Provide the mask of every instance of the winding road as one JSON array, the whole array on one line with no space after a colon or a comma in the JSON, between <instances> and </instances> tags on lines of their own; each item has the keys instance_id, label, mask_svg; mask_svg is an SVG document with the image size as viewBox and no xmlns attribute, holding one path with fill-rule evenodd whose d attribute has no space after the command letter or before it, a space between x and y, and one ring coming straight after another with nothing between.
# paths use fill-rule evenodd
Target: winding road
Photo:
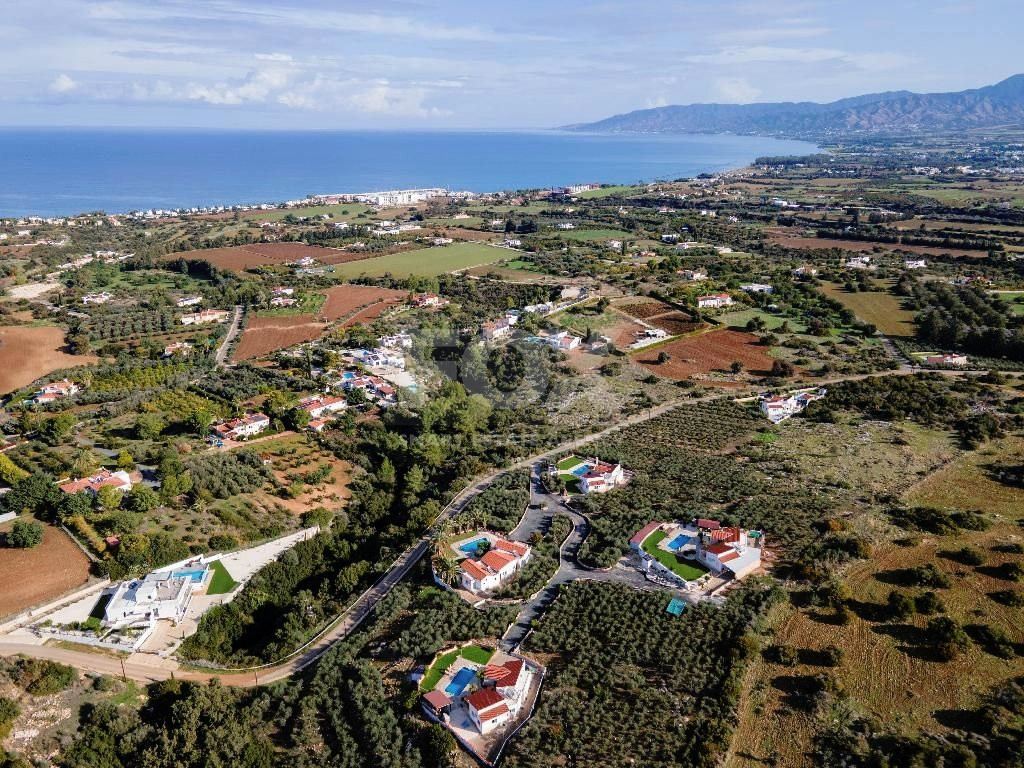
<instances>
[{"instance_id":1,"label":"winding road","mask_svg":"<svg viewBox=\"0 0 1024 768\"><path fill-rule=\"evenodd\" d=\"M173 678L203 682L215 679L226 685L251 686L284 679L304 669L356 629L390 591L431 548L433 536L438 526L461 511L499 476L511 470L531 467L542 459L563 454L627 427L647 421L683 405L720 399L722 394L703 397L675 400L633 415L603 430L565 442L481 477L459 492L442 511L432 526L391 564L378 581L364 592L323 631L287 658L277 663L236 670L183 668L175 659L137 653L125 659L107 652L74 650L66 647L25 644L0 635L0 655L23 654L65 663L84 671L126 677L145 683ZM531 475L531 500L535 503L547 502L551 511L530 510L510 536L526 539L545 514L566 514L575 526L560 549L560 568L539 595L526 603L502 640L504 647L516 647L528 633L532 622L554 598L562 584L579 579L588 579L626 583L641 589L657 589L640 574L627 569L591 570L578 564L577 553L590 528L586 518L542 493L535 468ZM895 370L830 378L813 382L817 386L887 375L910 375L918 370L905 366ZM985 371L939 371L948 375L980 375Z\"/></svg>"}]
</instances>

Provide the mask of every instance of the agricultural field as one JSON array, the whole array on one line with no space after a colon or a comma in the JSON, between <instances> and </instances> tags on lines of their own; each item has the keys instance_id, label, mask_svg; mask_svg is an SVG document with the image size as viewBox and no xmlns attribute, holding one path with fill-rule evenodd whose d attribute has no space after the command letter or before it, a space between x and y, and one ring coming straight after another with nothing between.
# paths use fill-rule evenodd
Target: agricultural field
<instances>
[{"instance_id":1,"label":"agricultural field","mask_svg":"<svg viewBox=\"0 0 1024 768\"><path fill-rule=\"evenodd\" d=\"M325 320L334 321L348 317L357 311L379 304L387 306L394 306L403 302L408 295L408 292L372 286L354 285L345 284L333 287L327 290L327 300L321 313Z\"/></svg>"},{"instance_id":2,"label":"agricultural field","mask_svg":"<svg viewBox=\"0 0 1024 768\"><path fill-rule=\"evenodd\" d=\"M774 360L769 353L769 349L761 344L757 336L739 331L719 329L641 350L633 356L633 360L657 375L678 380L690 378L704 378L713 373L728 373L734 360L742 363L744 371L755 376L765 376L769 374ZM657 363L657 356L663 352L669 354L669 360L663 363ZM726 386L737 386L736 382L724 381L719 383Z\"/></svg>"},{"instance_id":3,"label":"agricultural field","mask_svg":"<svg viewBox=\"0 0 1024 768\"><path fill-rule=\"evenodd\" d=\"M377 276L392 275L397 277L414 276L432 276L465 269L477 265L495 263L506 256L507 250L479 243L456 243L451 245L418 249L365 259L357 263L338 264L333 274L340 279L349 279L361 276Z\"/></svg>"},{"instance_id":4,"label":"agricultural field","mask_svg":"<svg viewBox=\"0 0 1024 768\"><path fill-rule=\"evenodd\" d=\"M234 354L234 361L243 361L259 357L300 343L317 339L324 333L326 326L311 315L294 315L290 316L250 316Z\"/></svg>"},{"instance_id":5,"label":"agricultural field","mask_svg":"<svg viewBox=\"0 0 1024 768\"><path fill-rule=\"evenodd\" d=\"M765 329L773 331L787 323L791 331L795 333L802 333L806 331L806 325L792 318L754 308L718 314L715 319L726 327L737 329L745 329L748 322L752 319L758 318L765 323Z\"/></svg>"},{"instance_id":6,"label":"agricultural field","mask_svg":"<svg viewBox=\"0 0 1024 768\"><path fill-rule=\"evenodd\" d=\"M258 450L261 456L271 461L270 470L278 485L287 491L274 497L264 493L256 494L254 500L266 506L274 505L297 517L320 506L332 511L339 509L351 495L348 487L351 476L352 465L323 452L304 436L294 435L261 443ZM322 478L315 474L318 470L322 473L325 466L329 467L329 472Z\"/></svg>"},{"instance_id":7,"label":"agricultural field","mask_svg":"<svg viewBox=\"0 0 1024 768\"><path fill-rule=\"evenodd\" d=\"M821 289L827 296L838 301L845 307L852 311L861 321L875 325L881 333L889 336L904 337L914 337L915 328L913 312L904 308L899 297L887 291L849 292L842 286L835 283L825 283Z\"/></svg>"},{"instance_id":8,"label":"agricultural field","mask_svg":"<svg viewBox=\"0 0 1024 768\"><path fill-rule=\"evenodd\" d=\"M0 549L0 583L3 587L0 591L0 618L50 601L85 584L89 578L89 559L63 531L46 524L42 544L30 549ZM10 530L14 521L0 525L0 536Z\"/></svg>"},{"instance_id":9,"label":"agricultural field","mask_svg":"<svg viewBox=\"0 0 1024 768\"><path fill-rule=\"evenodd\" d=\"M836 249L860 253L875 252L875 251L904 252L933 257L947 255L974 258L984 258L988 254L982 250L972 250L866 241L859 241L813 237L807 237L796 233L804 230L785 230L773 229L767 231L769 243L797 249Z\"/></svg>"},{"instance_id":10,"label":"agricultural field","mask_svg":"<svg viewBox=\"0 0 1024 768\"><path fill-rule=\"evenodd\" d=\"M241 272L254 267L287 264L305 257L310 257L324 263L326 257L352 256L357 259L362 258L360 255L314 247L300 243L256 243L247 245L179 252L164 257L165 261L183 259L191 261L205 261L222 270Z\"/></svg>"},{"instance_id":11,"label":"agricultural field","mask_svg":"<svg viewBox=\"0 0 1024 768\"><path fill-rule=\"evenodd\" d=\"M643 187L632 185L615 185L584 191L573 195L580 199L597 199L619 195L627 195L643 191Z\"/></svg>"},{"instance_id":12,"label":"agricultural field","mask_svg":"<svg viewBox=\"0 0 1024 768\"><path fill-rule=\"evenodd\" d=\"M559 238L566 240L585 242L613 239L623 240L626 239L635 239L635 234L621 230L615 229L577 229L579 230L560 231L556 232Z\"/></svg>"},{"instance_id":13,"label":"agricultural field","mask_svg":"<svg viewBox=\"0 0 1024 768\"><path fill-rule=\"evenodd\" d=\"M52 326L1 326L0 331L0 395L25 386L55 370L96 363L100 359L92 355L71 355L64 351L65 344L64 331L60 328Z\"/></svg>"}]
</instances>

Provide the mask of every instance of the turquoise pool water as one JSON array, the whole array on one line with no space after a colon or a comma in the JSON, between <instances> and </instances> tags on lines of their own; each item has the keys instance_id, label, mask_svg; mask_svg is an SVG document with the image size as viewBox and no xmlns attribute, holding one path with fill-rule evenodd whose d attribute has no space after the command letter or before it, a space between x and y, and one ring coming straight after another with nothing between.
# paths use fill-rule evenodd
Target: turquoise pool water
<instances>
[{"instance_id":1,"label":"turquoise pool water","mask_svg":"<svg viewBox=\"0 0 1024 768\"><path fill-rule=\"evenodd\" d=\"M190 579L194 583L201 583L205 577L206 569L191 569L189 570L176 570L171 573L171 578L180 578L185 577Z\"/></svg>"},{"instance_id":2,"label":"turquoise pool water","mask_svg":"<svg viewBox=\"0 0 1024 768\"><path fill-rule=\"evenodd\" d=\"M480 538L463 544L459 546L460 551L469 554L474 554L477 550L479 545L489 543L488 539L484 538Z\"/></svg>"},{"instance_id":3,"label":"turquoise pool water","mask_svg":"<svg viewBox=\"0 0 1024 768\"><path fill-rule=\"evenodd\" d=\"M589 465L583 464L570 471L572 472L570 473L577 477L580 477L587 473L590 469Z\"/></svg>"},{"instance_id":4,"label":"turquoise pool water","mask_svg":"<svg viewBox=\"0 0 1024 768\"><path fill-rule=\"evenodd\" d=\"M680 534L667 544L668 549L674 552L691 542L691 537L684 534Z\"/></svg>"},{"instance_id":5,"label":"turquoise pool water","mask_svg":"<svg viewBox=\"0 0 1024 768\"><path fill-rule=\"evenodd\" d=\"M444 692L451 697L459 696L470 682L476 678L476 671L469 667L462 667L453 678L452 682L447 685Z\"/></svg>"}]
</instances>

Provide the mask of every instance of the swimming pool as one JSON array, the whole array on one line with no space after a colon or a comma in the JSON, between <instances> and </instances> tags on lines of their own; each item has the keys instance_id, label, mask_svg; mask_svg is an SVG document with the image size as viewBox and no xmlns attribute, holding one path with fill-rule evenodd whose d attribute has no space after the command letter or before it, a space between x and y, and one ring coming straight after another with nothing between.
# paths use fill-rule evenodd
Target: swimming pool
<instances>
[{"instance_id":1,"label":"swimming pool","mask_svg":"<svg viewBox=\"0 0 1024 768\"><path fill-rule=\"evenodd\" d=\"M470 682L476 678L476 671L470 667L464 667L455 674L452 680L445 688L445 693L451 697L459 696Z\"/></svg>"},{"instance_id":2,"label":"swimming pool","mask_svg":"<svg viewBox=\"0 0 1024 768\"><path fill-rule=\"evenodd\" d=\"M171 574L171 578L189 578L194 583L201 583L205 577L207 570L203 569L175 570Z\"/></svg>"},{"instance_id":3,"label":"swimming pool","mask_svg":"<svg viewBox=\"0 0 1024 768\"><path fill-rule=\"evenodd\" d=\"M591 469L587 464L583 464L570 471L572 472L570 473L577 477L580 477L585 474Z\"/></svg>"},{"instance_id":4,"label":"swimming pool","mask_svg":"<svg viewBox=\"0 0 1024 768\"><path fill-rule=\"evenodd\" d=\"M459 547L460 551L469 554L475 554L480 544L488 544L489 540L485 537L461 544Z\"/></svg>"},{"instance_id":5,"label":"swimming pool","mask_svg":"<svg viewBox=\"0 0 1024 768\"><path fill-rule=\"evenodd\" d=\"M679 534L667 544L668 549L674 552L691 542L691 537L684 534Z\"/></svg>"}]
</instances>

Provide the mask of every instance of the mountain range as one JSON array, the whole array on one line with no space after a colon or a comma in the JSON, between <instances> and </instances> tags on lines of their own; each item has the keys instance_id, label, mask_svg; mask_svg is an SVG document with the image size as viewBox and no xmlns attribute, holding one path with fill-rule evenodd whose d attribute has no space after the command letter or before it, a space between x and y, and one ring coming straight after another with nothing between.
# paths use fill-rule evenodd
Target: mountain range
<instances>
[{"instance_id":1,"label":"mountain range","mask_svg":"<svg viewBox=\"0 0 1024 768\"><path fill-rule=\"evenodd\" d=\"M717 133L764 135L798 138L827 138L862 134L875 135L949 132L975 128L1024 127L1024 74L1016 74L994 85L957 92L920 94L907 91L894 91L858 96L824 104L809 102L671 105L619 114L596 122L564 126L568 130L603 132Z\"/></svg>"}]
</instances>

